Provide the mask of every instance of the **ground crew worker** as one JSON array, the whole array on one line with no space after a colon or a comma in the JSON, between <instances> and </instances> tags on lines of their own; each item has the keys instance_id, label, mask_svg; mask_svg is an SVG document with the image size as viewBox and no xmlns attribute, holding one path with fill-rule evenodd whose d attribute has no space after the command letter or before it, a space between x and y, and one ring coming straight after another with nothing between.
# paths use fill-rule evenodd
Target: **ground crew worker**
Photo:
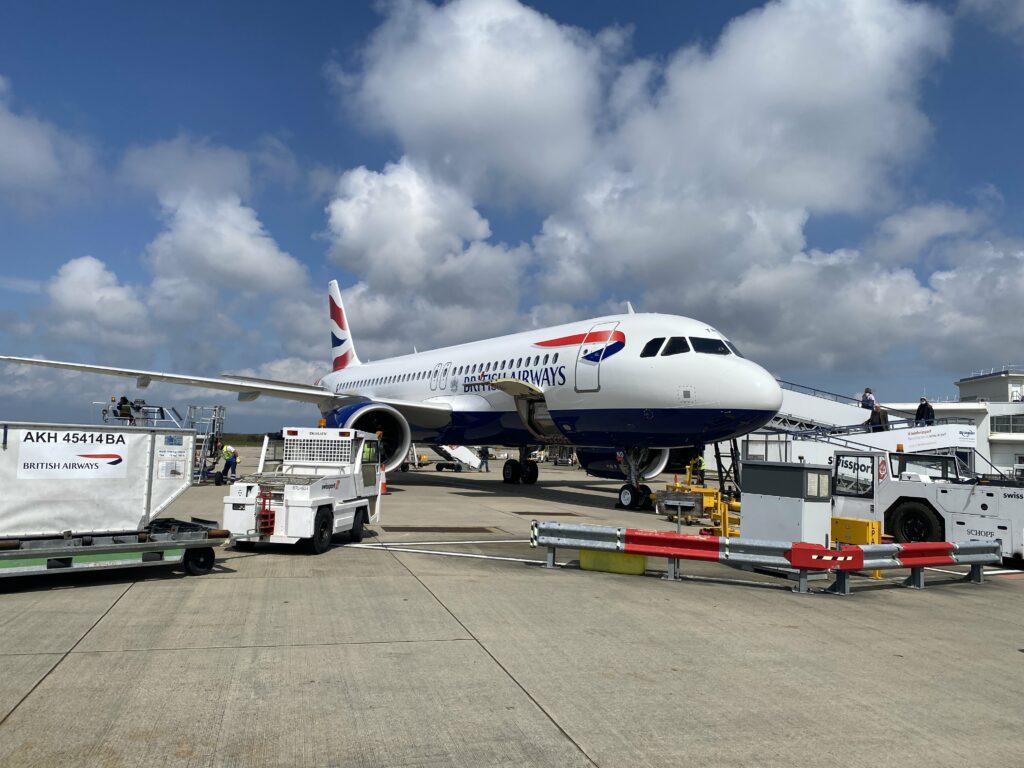
<instances>
[{"instance_id":1,"label":"ground crew worker","mask_svg":"<svg viewBox=\"0 0 1024 768\"><path fill-rule=\"evenodd\" d=\"M232 445L227 445L223 448L222 455L225 463L222 472L222 477L226 482L229 478L229 473L231 481L237 479L237 468L238 454L236 449Z\"/></svg>"},{"instance_id":2,"label":"ground crew worker","mask_svg":"<svg viewBox=\"0 0 1024 768\"><path fill-rule=\"evenodd\" d=\"M697 478L700 485L704 485L705 481L706 463L702 453L698 455L695 461L695 465Z\"/></svg>"},{"instance_id":3,"label":"ground crew worker","mask_svg":"<svg viewBox=\"0 0 1024 768\"><path fill-rule=\"evenodd\" d=\"M135 420L132 413L131 403L126 396L122 396L117 404L117 415L126 420L126 423L130 424L134 424Z\"/></svg>"}]
</instances>

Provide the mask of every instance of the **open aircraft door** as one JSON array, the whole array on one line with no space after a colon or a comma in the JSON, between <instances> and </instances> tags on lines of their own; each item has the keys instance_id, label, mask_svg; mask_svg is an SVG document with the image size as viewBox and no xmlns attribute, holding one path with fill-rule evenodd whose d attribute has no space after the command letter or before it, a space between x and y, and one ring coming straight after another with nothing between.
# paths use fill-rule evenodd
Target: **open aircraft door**
<instances>
[{"instance_id":1,"label":"open aircraft door","mask_svg":"<svg viewBox=\"0 0 1024 768\"><path fill-rule=\"evenodd\" d=\"M600 390L600 366L603 359L609 352L608 347L612 344L617 342L615 330L619 324L616 320L595 324L586 335L579 348L576 364L575 392L595 392Z\"/></svg>"}]
</instances>

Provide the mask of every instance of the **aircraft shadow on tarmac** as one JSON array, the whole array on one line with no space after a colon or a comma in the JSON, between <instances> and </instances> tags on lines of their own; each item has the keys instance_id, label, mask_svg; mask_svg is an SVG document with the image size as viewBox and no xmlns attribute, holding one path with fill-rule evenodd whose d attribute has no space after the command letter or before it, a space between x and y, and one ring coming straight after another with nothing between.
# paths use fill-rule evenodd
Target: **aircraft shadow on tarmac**
<instances>
[{"instance_id":1,"label":"aircraft shadow on tarmac","mask_svg":"<svg viewBox=\"0 0 1024 768\"><path fill-rule=\"evenodd\" d=\"M614 507L619 486L611 481L606 485L598 485L585 476L568 476L566 480L543 479L532 485L511 485L502 483L500 473L492 473L494 478L479 478L475 472L473 480L461 478L459 473L440 473L433 475L425 474L403 473L398 480L389 482L389 491L399 490L391 487L393 482L408 486L445 485L452 487L455 494L466 497L483 496L497 496L562 503L606 511Z\"/></svg>"}]
</instances>

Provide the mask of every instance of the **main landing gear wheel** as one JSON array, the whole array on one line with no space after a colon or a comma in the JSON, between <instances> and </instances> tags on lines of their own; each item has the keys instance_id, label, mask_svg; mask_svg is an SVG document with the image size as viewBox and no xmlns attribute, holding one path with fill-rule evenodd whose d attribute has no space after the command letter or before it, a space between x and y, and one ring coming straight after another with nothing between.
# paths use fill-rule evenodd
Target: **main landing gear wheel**
<instances>
[{"instance_id":1,"label":"main landing gear wheel","mask_svg":"<svg viewBox=\"0 0 1024 768\"><path fill-rule=\"evenodd\" d=\"M523 468L519 461L515 459L507 459L503 465L502 474L504 483L515 484L519 482L523 475Z\"/></svg>"},{"instance_id":2,"label":"main landing gear wheel","mask_svg":"<svg viewBox=\"0 0 1024 768\"><path fill-rule=\"evenodd\" d=\"M537 463L532 460L528 460L523 468L522 481L525 484L535 484L539 476L539 468Z\"/></svg>"},{"instance_id":3,"label":"main landing gear wheel","mask_svg":"<svg viewBox=\"0 0 1024 768\"><path fill-rule=\"evenodd\" d=\"M618 498L622 507L629 509L635 509L641 504L641 492L637 487L630 484L624 484L620 489Z\"/></svg>"}]
</instances>

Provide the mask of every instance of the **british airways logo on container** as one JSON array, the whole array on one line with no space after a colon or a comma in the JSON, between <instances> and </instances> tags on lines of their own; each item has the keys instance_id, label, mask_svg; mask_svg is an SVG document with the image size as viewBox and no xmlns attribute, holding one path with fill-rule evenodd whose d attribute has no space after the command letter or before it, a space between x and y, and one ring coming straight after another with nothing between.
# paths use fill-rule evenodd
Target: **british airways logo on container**
<instances>
[{"instance_id":1,"label":"british airways logo on container","mask_svg":"<svg viewBox=\"0 0 1024 768\"><path fill-rule=\"evenodd\" d=\"M585 345L589 347L593 345L594 349L582 355L580 359L596 363L608 358L622 350L625 346L626 340L625 334L618 330L605 330L581 333L534 343L536 347L547 348Z\"/></svg>"}]
</instances>

